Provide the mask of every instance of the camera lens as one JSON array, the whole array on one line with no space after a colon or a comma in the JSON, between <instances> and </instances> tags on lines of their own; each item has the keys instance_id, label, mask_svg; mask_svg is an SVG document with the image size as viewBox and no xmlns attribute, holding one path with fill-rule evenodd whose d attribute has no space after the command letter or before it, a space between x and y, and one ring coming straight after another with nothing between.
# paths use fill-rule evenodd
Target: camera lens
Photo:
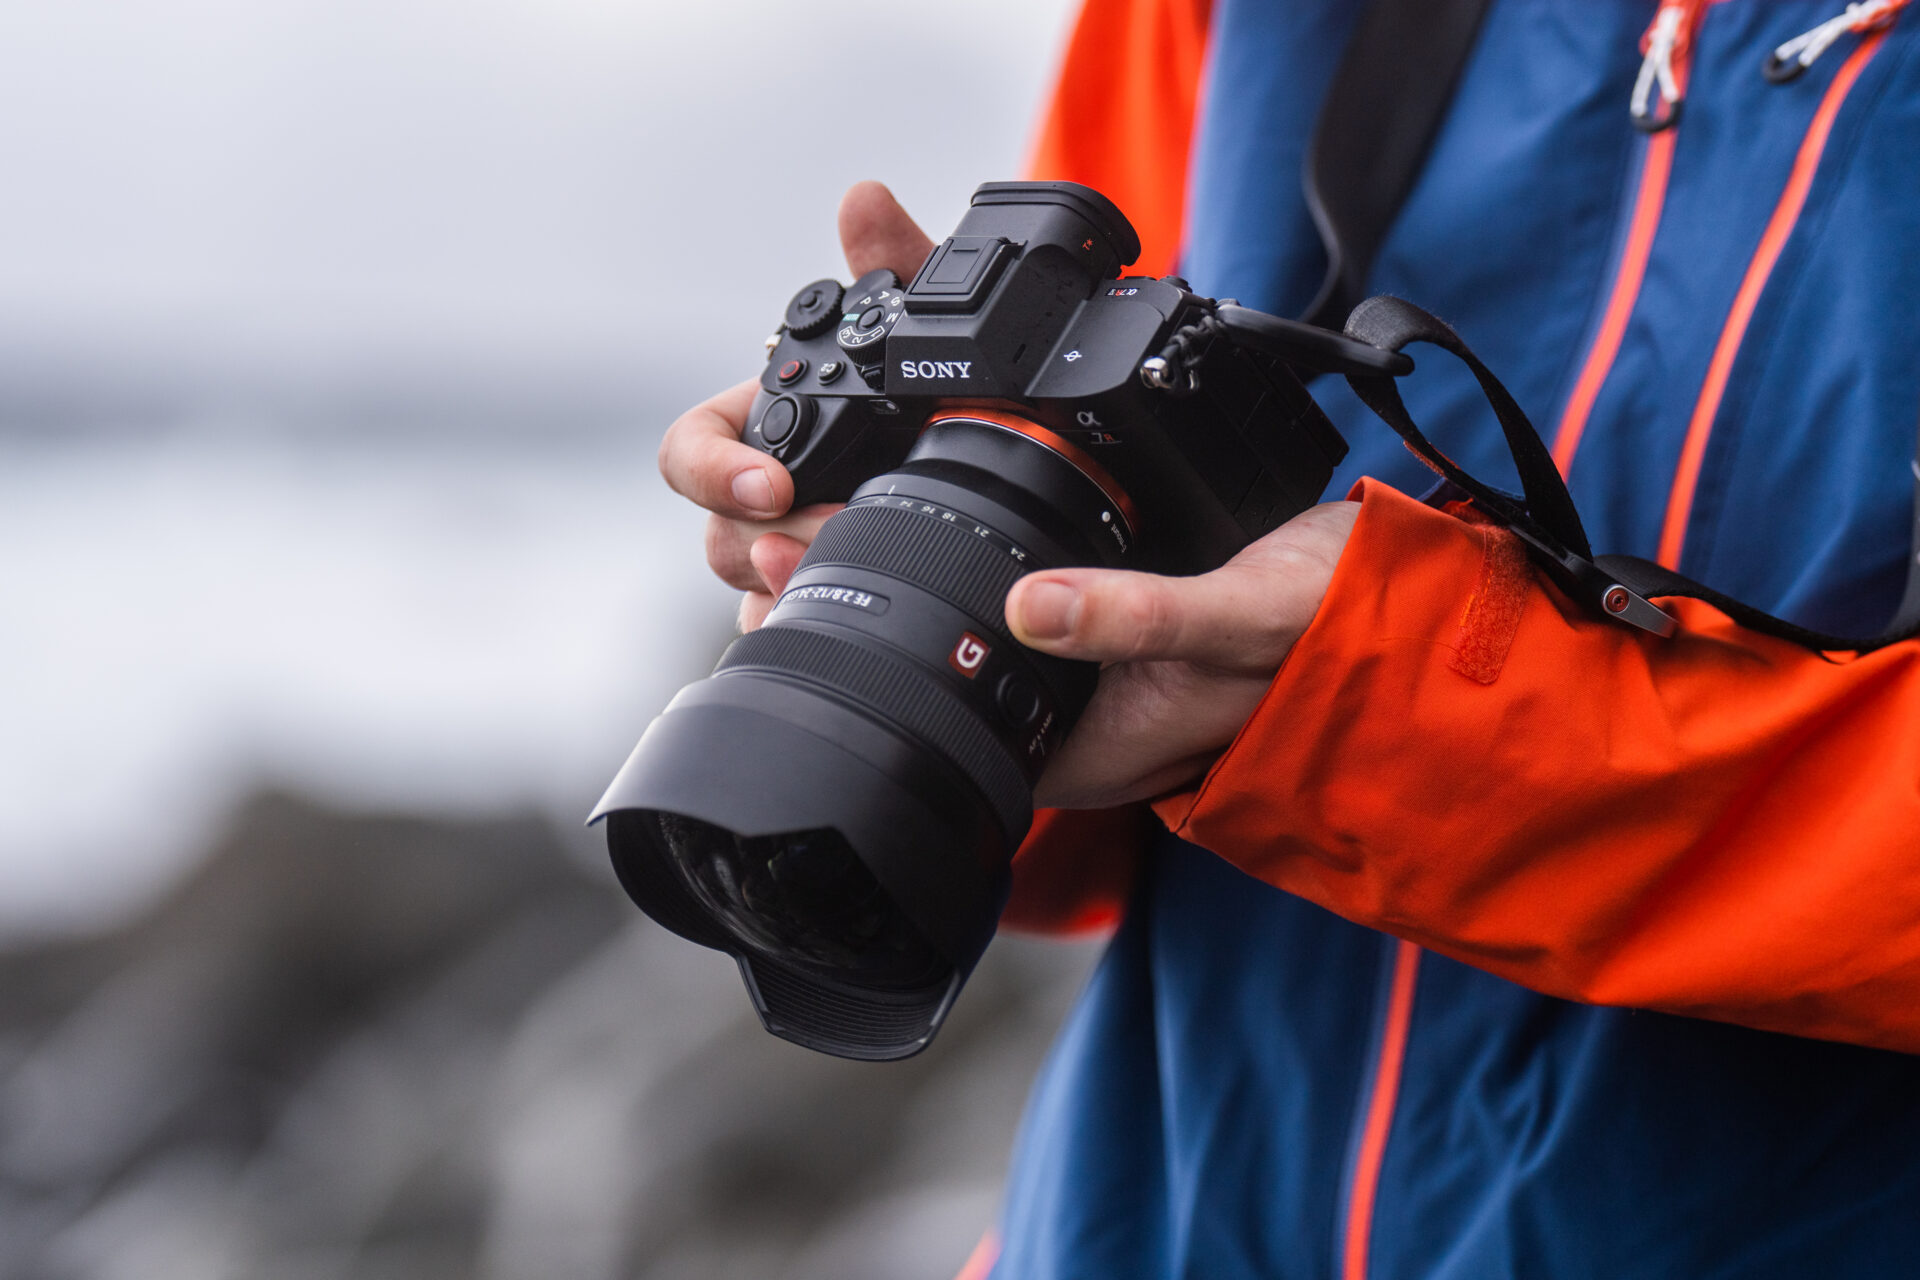
<instances>
[{"instance_id":1,"label":"camera lens","mask_svg":"<svg viewBox=\"0 0 1920 1280\"><path fill-rule=\"evenodd\" d=\"M770 957L816 967L880 987L915 989L936 981L947 966L919 932L899 912L842 834L825 828L746 838L722 827L678 814L651 813L663 843L692 893L730 936Z\"/></svg>"},{"instance_id":2,"label":"camera lens","mask_svg":"<svg viewBox=\"0 0 1920 1280\"><path fill-rule=\"evenodd\" d=\"M991 937L1008 890L1010 857L1032 821L1032 783L1091 695L1098 668L1022 647L1005 625L1005 594L1022 575L1042 567L1125 564L1135 523L1128 499L1094 461L1048 430L1012 414L957 410L933 418L898 469L869 481L822 528L761 628L735 640L710 678L687 687L652 725L601 804L616 868L634 901L668 928L737 957L768 1030L817 1050L868 1060L907 1056L925 1046Z\"/></svg>"}]
</instances>

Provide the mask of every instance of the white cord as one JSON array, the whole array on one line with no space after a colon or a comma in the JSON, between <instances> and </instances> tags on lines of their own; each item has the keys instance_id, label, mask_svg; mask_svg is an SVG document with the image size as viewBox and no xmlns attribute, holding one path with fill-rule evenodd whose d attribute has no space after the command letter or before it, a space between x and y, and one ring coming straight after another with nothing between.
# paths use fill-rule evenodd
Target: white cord
<instances>
[{"instance_id":1,"label":"white cord","mask_svg":"<svg viewBox=\"0 0 1920 1280\"><path fill-rule=\"evenodd\" d=\"M1670 105L1679 103L1681 95L1673 65L1673 55L1678 45L1687 11L1684 4L1669 3L1659 10L1647 36L1647 48L1631 99L1630 112L1635 121L1651 120L1650 99L1652 90L1657 83L1664 101Z\"/></svg>"},{"instance_id":2,"label":"white cord","mask_svg":"<svg viewBox=\"0 0 1920 1280\"><path fill-rule=\"evenodd\" d=\"M1842 36L1850 31L1864 31L1890 19L1892 15L1907 4L1909 0L1861 0L1849 4L1841 14L1778 46L1773 52L1773 62L1777 67L1794 62L1798 70L1805 70Z\"/></svg>"}]
</instances>

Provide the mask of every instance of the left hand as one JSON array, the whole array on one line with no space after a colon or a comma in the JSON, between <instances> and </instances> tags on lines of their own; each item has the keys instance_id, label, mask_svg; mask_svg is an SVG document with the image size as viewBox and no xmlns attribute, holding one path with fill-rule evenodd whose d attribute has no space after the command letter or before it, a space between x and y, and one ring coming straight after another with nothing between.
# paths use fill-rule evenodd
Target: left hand
<instances>
[{"instance_id":1,"label":"left hand","mask_svg":"<svg viewBox=\"0 0 1920 1280\"><path fill-rule=\"evenodd\" d=\"M1039 782L1035 802L1040 807L1107 808L1169 792L1203 775L1256 709L1285 657L1320 607L1359 510L1357 502L1332 502L1312 508L1246 548L1217 570L1188 578L1094 569L1044 570L1023 577L1005 602L1007 623L1021 642L1050 654L1106 663L1091 703Z\"/></svg>"}]
</instances>

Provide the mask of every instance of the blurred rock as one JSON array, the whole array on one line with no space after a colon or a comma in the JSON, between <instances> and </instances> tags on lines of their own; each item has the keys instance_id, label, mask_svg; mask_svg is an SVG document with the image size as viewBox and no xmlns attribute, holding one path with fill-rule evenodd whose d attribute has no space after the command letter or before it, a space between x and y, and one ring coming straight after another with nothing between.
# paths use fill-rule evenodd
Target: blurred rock
<instances>
[{"instance_id":1,"label":"blurred rock","mask_svg":"<svg viewBox=\"0 0 1920 1280\"><path fill-rule=\"evenodd\" d=\"M478 1277L853 1280L951 1275L991 1219L1019 1101L1094 949L1001 939L933 1049L910 1062L878 1066L832 1060L771 1039L757 1025L731 962L657 930L543 818L453 821L341 812L294 797L265 793L244 804L200 869L147 915L108 935L0 953L0 1275L165 1280Z\"/></svg>"}]
</instances>

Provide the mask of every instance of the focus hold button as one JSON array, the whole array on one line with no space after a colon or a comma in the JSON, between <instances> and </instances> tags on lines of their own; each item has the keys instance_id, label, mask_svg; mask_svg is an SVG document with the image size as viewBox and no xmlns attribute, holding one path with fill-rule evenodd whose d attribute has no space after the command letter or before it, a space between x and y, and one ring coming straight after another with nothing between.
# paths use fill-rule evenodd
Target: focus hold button
<instances>
[{"instance_id":1,"label":"focus hold button","mask_svg":"<svg viewBox=\"0 0 1920 1280\"><path fill-rule=\"evenodd\" d=\"M1038 692L1030 681L1019 672L1011 672L1001 678L996 691L996 699L1002 712L1016 729L1028 729L1039 719L1043 706Z\"/></svg>"}]
</instances>

